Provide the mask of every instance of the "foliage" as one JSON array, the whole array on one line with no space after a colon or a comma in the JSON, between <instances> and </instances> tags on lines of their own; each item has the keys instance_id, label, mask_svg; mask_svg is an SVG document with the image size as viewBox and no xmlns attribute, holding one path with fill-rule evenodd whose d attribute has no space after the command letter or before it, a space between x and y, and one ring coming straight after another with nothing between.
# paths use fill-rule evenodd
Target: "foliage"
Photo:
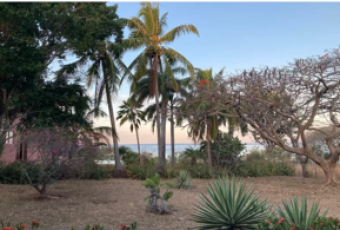
<instances>
[{"instance_id":1,"label":"foliage","mask_svg":"<svg viewBox=\"0 0 340 230\"><path fill-rule=\"evenodd\" d=\"M294 223L289 223L285 218L281 218L274 216L269 216L267 217L262 219L260 223L257 227L257 230L303 230L303 228L301 228ZM340 222L337 218L327 217L317 217L313 222L311 226L307 229L322 230L339 230L340 228Z\"/></svg>"},{"instance_id":2,"label":"foliage","mask_svg":"<svg viewBox=\"0 0 340 230\"><path fill-rule=\"evenodd\" d=\"M161 183L160 181L160 177L158 173L156 173L153 177L149 178L146 178L145 182L141 183L149 190L150 194L150 195L144 198L144 200L147 200L149 206L152 210L157 212L161 214L165 214L165 213L169 212L167 205L167 201L173 196L173 192L168 190L168 188L172 188L174 184L170 183ZM160 188L161 186L165 186L166 190L162 196L159 194L161 193Z\"/></svg>"},{"instance_id":3,"label":"foliage","mask_svg":"<svg viewBox=\"0 0 340 230\"><path fill-rule=\"evenodd\" d=\"M124 167L126 167L126 171L129 178L136 179L144 180L147 178L151 177L155 174L156 170L156 166L154 163L150 162L144 162L144 164L139 164L139 163L127 165Z\"/></svg>"},{"instance_id":4,"label":"foliage","mask_svg":"<svg viewBox=\"0 0 340 230\"><path fill-rule=\"evenodd\" d=\"M271 155L272 160L269 160L267 155L263 152L259 151L255 149L246 155L244 160L242 160L238 168L235 172L236 175L244 177L252 177L275 176L293 176L295 171L294 165L290 164L287 160L286 156L282 155L284 153L273 151L272 157Z\"/></svg>"},{"instance_id":5,"label":"foliage","mask_svg":"<svg viewBox=\"0 0 340 230\"><path fill-rule=\"evenodd\" d=\"M119 153L122 159L126 165L135 164L133 163L138 163L139 159L139 155L130 148L126 146L120 146L119 149Z\"/></svg>"},{"instance_id":6,"label":"foliage","mask_svg":"<svg viewBox=\"0 0 340 230\"><path fill-rule=\"evenodd\" d=\"M237 137L233 137L231 134L227 133L219 132L218 136L215 139L211 144L211 152L213 153L215 164L213 165L217 165L222 167L226 167L231 172L235 170L239 167L241 155L240 154L244 149L245 147ZM201 142L201 151L207 151L206 148L206 141L202 141L204 142Z\"/></svg>"},{"instance_id":7,"label":"foliage","mask_svg":"<svg viewBox=\"0 0 340 230\"><path fill-rule=\"evenodd\" d=\"M65 113L61 113L57 105L60 105L61 100L69 102L80 92L72 86L80 87L78 83L67 85L80 77L75 75L67 79L66 85L58 85L59 88L53 89L54 84L45 82L51 73L48 66L56 60L61 61L69 57L74 57L84 53L91 54L93 48L98 42L113 35L118 39L122 38L122 32L123 22L118 20L116 12L117 6L108 6L104 3L58 3L47 2L43 3L0 3L0 26L3 30L0 34L0 58L1 62L0 69L1 92L0 97L0 116L2 120L1 130L9 130L16 118L26 118L27 122L31 124L38 120L39 125L51 122L59 124L59 118L66 122ZM3 143L5 131L0 134L0 150ZM83 106L82 102L78 101L71 106ZM82 90L80 97L85 98ZM68 118L77 118L75 115ZM76 108L76 112L80 111Z\"/></svg>"},{"instance_id":8,"label":"foliage","mask_svg":"<svg viewBox=\"0 0 340 230\"><path fill-rule=\"evenodd\" d=\"M20 162L14 162L10 164L6 165L6 164L0 162L0 184L28 184L29 182L23 171L22 167Z\"/></svg>"},{"instance_id":9,"label":"foliage","mask_svg":"<svg viewBox=\"0 0 340 230\"><path fill-rule=\"evenodd\" d=\"M175 50L169 47L169 44L175 40L179 36L186 33L193 33L199 36L199 33L195 26L191 25L179 25L165 33L165 29L167 24L167 12L160 17L159 7L158 3L154 4L147 2L142 2L138 17L134 17L128 20L127 24L131 32L129 38L124 40L123 43L126 47L134 49L143 48L143 51L132 62L128 67L128 71L124 75L124 77L128 76L129 80L133 82L132 91L137 91L138 89L134 83L145 75L149 75L149 94L151 97L155 97L155 104L159 106L158 72L164 63L164 71L168 77L174 79L174 73L171 66L175 63L179 63L186 67L191 76L193 73L193 66L184 56ZM159 153L158 170L164 173L165 157L165 138L161 138L161 130L160 111L156 109L157 138ZM166 126L163 122L163 132ZM135 70L133 76L131 73L133 69ZM176 89L175 81L173 81Z\"/></svg>"},{"instance_id":10,"label":"foliage","mask_svg":"<svg viewBox=\"0 0 340 230\"><path fill-rule=\"evenodd\" d=\"M188 149L187 147L181 155L180 154L180 159L183 160L189 161L191 165L193 165L197 163L199 161L203 161L203 163L206 159L206 155L204 151L201 151L201 149L197 149L190 147Z\"/></svg>"},{"instance_id":11,"label":"foliage","mask_svg":"<svg viewBox=\"0 0 340 230\"><path fill-rule=\"evenodd\" d=\"M301 199L300 206L298 200L298 199L299 198L295 197L287 201L286 199L282 201L284 209L279 207L278 211L278 215L283 218L284 218L290 223L294 223L294 224L298 229L305 230L312 226L313 222L319 217L319 208L318 203L313 203L309 212L308 214L307 207L307 198L303 197ZM327 209L321 216L321 217L325 217L326 213L327 215Z\"/></svg>"},{"instance_id":12,"label":"foliage","mask_svg":"<svg viewBox=\"0 0 340 230\"><path fill-rule=\"evenodd\" d=\"M235 171L235 174L242 177L256 177L275 176L293 176L294 174L294 169L295 171L294 165L284 162L272 162L265 160L263 161L252 161L254 162L246 161L242 162L238 170Z\"/></svg>"},{"instance_id":13,"label":"foliage","mask_svg":"<svg viewBox=\"0 0 340 230\"><path fill-rule=\"evenodd\" d=\"M200 224L196 229L256 229L256 225L260 223L261 219L266 215L266 201L258 202L259 195L252 196L253 192L252 188L245 190L245 185L243 182L239 182L237 188L234 176L230 182L227 177L214 180L212 185L207 185L208 197L201 192L201 202L197 205L195 205L195 210L196 212L193 216L194 221Z\"/></svg>"},{"instance_id":14,"label":"foliage","mask_svg":"<svg viewBox=\"0 0 340 230\"><path fill-rule=\"evenodd\" d=\"M57 128L43 129L31 129L30 131L26 131L20 134L22 141L29 143L31 147L30 150L37 155L37 159L33 161L22 163L23 170L28 180L30 185L34 187L42 196L47 196L46 191L46 186L57 180L65 177L65 172L70 172L69 169L76 170L88 165L93 165L99 151L97 146L93 146L92 140L68 128L56 127Z\"/></svg>"},{"instance_id":15,"label":"foliage","mask_svg":"<svg viewBox=\"0 0 340 230\"><path fill-rule=\"evenodd\" d=\"M191 178L189 172L185 170L179 170L178 174L176 178L176 187L179 189L190 189L192 186L191 182Z\"/></svg>"}]
</instances>

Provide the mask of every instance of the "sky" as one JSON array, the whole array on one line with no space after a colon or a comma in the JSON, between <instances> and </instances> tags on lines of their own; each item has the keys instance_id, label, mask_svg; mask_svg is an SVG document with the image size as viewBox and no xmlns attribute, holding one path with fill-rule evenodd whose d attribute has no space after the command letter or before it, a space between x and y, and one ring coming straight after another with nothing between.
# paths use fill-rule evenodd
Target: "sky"
<instances>
[{"instance_id":1,"label":"sky","mask_svg":"<svg viewBox=\"0 0 340 230\"><path fill-rule=\"evenodd\" d=\"M259 3L247 2L159 2L160 14L168 13L167 20L168 24L167 31L179 25L186 24L193 24L198 29L200 36L192 34L184 34L168 46L183 54L195 67L203 69L212 68L215 74L225 66L225 73L233 73L247 69L266 66L273 67L281 67L297 59L326 54L327 49L339 48L340 42L340 32L339 28L340 22L340 2L300 2L286 2L282 3L276 2L265 2ZM123 18L130 18L138 15L140 7L140 2L107 2L108 5L118 4L117 14ZM121 144L136 144L135 134L130 132L128 125L122 125L118 130ZM156 134L151 133L151 124L142 125L140 131L142 144L157 143ZM122 100L128 99L129 93L129 82L123 83L119 92L115 99L114 107L116 111ZM176 128L175 135L176 143L192 143L191 139L187 135L186 129ZM123 57L124 64L129 65L141 50L126 52ZM96 120L95 125L110 125L108 117ZM244 142L254 142L248 135L247 137L239 137ZM169 126L167 126L167 143L170 143ZM129 34L129 30L125 29L124 34L126 38Z\"/></svg>"}]
</instances>

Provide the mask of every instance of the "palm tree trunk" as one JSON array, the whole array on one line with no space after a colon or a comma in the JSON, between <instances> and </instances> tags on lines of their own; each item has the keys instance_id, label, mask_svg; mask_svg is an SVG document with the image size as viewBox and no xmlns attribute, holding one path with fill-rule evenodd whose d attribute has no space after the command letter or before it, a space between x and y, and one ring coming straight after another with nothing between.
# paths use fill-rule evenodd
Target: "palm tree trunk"
<instances>
[{"instance_id":1,"label":"palm tree trunk","mask_svg":"<svg viewBox=\"0 0 340 230\"><path fill-rule=\"evenodd\" d=\"M137 129L135 125L136 140L137 140L138 149L139 159L141 160L140 145L139 136L138 131L138 127Z\"/></svg>"},{"instance_id":2,"label":"palm tree trunk","mask_svg":"<svg viewBox=\"0 0 340 230\"><path fill-rule=\"evenodd\" d=\"M118 144L118 138L116 126L114 117L114 113L112 104L112 100L109 87L108 84L105 74L104 75L105 83L107 100L109 112L110 119L112 130L112 135L114 147L114 157L115 163L114 176L117 177L122 177L123 175L122 165L121 164L119 151ZM102 68L105 69L105 66Z\"/></svg>"},{"instance_id":3,"label":"palm tree trunk","mask_svg":"<svg viewBox=\"0 0 340 230\"><path fill-rule=\"evenodd\" d=\"M166 159L166 132L167 114L167 107L168 101L166 100L162 100L161 107L161 122L162 146L161 153L164 160Z\"/></svg>"},{"instance_id":4,"label":"palm tree trunk","mask_svg":"<svg viewBox=\"0 0 340 230\"><path fill-rule=\"evenodd\" d=\"M212 155L210 142L211 140L211 122L207 119L206 118L207 125L206 134L207 150L208 158L208 162L209 166L213 167L213 157Z\"/></svg>"},{"instance_id":5,"label":"palm tree trunk","mask_svg":"<svg viewBox=\"0 0 340 230\"><path fill-rule=\"evenodd\" d=\"M174 131L174 118L173 109L173 105L171 105L171 107L170 111L171 115L170 114L171 118L171 163L173 167L175 163L175 148Z\"/></svg>"},{"instance_id":6,"label":"palm tree trunk","mask_svg":"<svg viewBox=\"0 0 340 230\"><path fill-rule=\"evenodd\" d=\"M159 59L158 61L159 56L155 55L152 65L152 75L150 80L150 84L152 84L153 88L152 90L155 92L151 92L151 95L155 95L155 100L157 108L156 111L156 121L158 149L158 171L161 175L164 174L165 168L164 169L165 163L165 159L163 159L163 157L161 153L162 147L162 143L160 127L160 117L159 102L159 98L158 79L158 65Z\"/></svg>"}]
</instances>

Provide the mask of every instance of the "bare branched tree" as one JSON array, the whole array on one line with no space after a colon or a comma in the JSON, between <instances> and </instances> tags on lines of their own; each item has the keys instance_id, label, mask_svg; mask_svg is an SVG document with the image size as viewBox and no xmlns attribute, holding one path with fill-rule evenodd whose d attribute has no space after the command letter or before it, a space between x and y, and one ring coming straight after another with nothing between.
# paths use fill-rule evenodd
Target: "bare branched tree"
<instances>
[{"instance_id":1,"label":"bare branched tree","mask_svg":"<svg viewBox=\"0 0 340 230\"><path fill-rule=\"evenodd\" d=\"M340 56L339 49L335 49L320 57L315 57L297 60L283 68L263 68L258 70L254 69L230 76L220 78L213 88L201 88L200 98L191 99L187 107L196 100L213 105L203 112L210 115L217 114L234 117L236 114L255 130L263 140L269 141L289 152L296 154L304 159L309 158L322 168L327 178L327 185L336 183L334 176L335 167L340 155L340 146L338 142L340 135L339 127L340 99ZM329 152L329 157L326 159L314 153L307 141L307 134L311 131L322 133ZM323 126L332 127L328 132L324 131ZM202 115L195 110L197 118Z\"/></svg>"}]
</instances>

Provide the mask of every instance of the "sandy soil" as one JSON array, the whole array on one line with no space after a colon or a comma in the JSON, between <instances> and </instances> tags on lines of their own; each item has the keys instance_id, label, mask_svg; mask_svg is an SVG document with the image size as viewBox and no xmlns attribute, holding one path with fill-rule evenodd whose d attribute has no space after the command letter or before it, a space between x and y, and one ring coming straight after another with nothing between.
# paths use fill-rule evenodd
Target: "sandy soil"
<instances>
[{"instance_id":1,"label":"sandy soil","mask_svg":"<svg viewBox=\"0 0 340 230\"><path fill-rule=\"evenodd\" d=\"M199 191L205 191L206 184L211 180L194 179L192 184L196 187L191 190L174 190L174 195L169 202L176 210L175 214L161 216L146 211L146 204L143 198L149 194L139 180L123 179L111 179L101 181L79 180L68 180L59 182L49 187L48 191L50 195L62 197L58 199L37 199L37 193L30 186L16 185L0 185L0 220L13 223L23 222L28 224L34 218L40 221L42 230L68 230L72 227L79 229L87 224L101 224L105 226L105 230L118 230L120 225L138 221L139 230L164 230L187 229L196 225L190 220L190 216L193 212L193 205L199 201ZM249 178L244 180L255 188L255 193L260 194L261 199L266 199L272 204L280 204L280 199L295 196L308 196L309 202L320 201L321 211L328 209L328 216L340 217L340 186L334 187L323 187L323 180L317 179L305 179L294 177L269 177L265 178Z\"/></svg>"}]
</instances>

